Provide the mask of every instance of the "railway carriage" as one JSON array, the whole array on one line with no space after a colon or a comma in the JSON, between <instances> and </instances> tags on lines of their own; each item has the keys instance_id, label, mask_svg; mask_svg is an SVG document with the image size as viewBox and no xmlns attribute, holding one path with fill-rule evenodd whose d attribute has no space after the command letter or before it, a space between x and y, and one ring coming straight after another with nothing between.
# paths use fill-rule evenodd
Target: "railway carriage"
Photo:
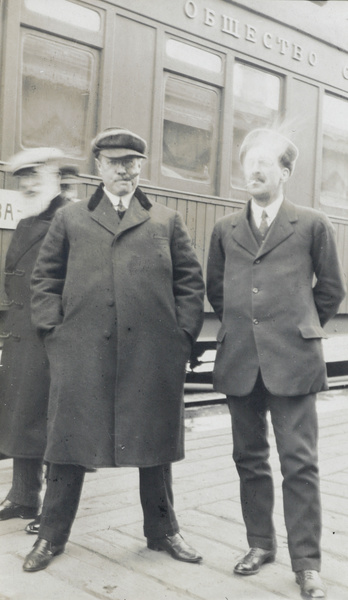
<instances>
[{"instance_id":1,"label":"railway carriage","mask_svg":"<svg viewBox=\"0 0 348 600\"><path fill-rule=\"evenodd\" d=\"M336 229L341 258L346 274L348 270L348 46L344 22L348 17L347 2L297 0L93 0L0 0L1 25L0 38L1 79L0 100L0 319L8 307L3 285L5 253L21 212L15 181L5 169L11 154L25 148L40 146L60 147L80 170L79 198L88 197L99 182L90 151L90 141L98 130L115 125L133 129L149 142L149 158L143 169L141 185L151 199L177 209L183 214L202 264L205 269L211 231L217 218L242 207L247 198L238 159L239 147L244 136L253 128L277 126L299 146L300 155L295 174L287 186L287 196L296 203L314 207L328 214ZM333 374L348 362L347 337L347 299L328 331L339 334L326 350ZM204 328L191 363L197 365L202 351L214 347L217 322L207 303ZM197 367L190 377L202 377Z\"/></svg>"}]
</instances>

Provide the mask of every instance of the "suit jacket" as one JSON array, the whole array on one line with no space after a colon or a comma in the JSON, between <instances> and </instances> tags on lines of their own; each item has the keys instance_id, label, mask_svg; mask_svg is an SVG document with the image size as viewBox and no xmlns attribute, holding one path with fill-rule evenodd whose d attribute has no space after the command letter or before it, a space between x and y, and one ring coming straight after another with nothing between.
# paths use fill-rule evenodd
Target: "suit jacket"
<instances>
[{"instance_id":1,"label":"suit jacket","mask_svg":"<svg viewBox=\"0 0 348 600\"><path fill-rule=\"evenodd\" d=\"M207 286L208 298L222 323L217 338L217 353L214 374L215 389L229 395L244 396L251 392L260 369L266 387L274 395L296 396L327 389L326 369L323 355L321 339L326 336L322 328L329 319L335 315L345 294L345 284L337 252L334 229L325 215L313 209L301 207L284 200L262 246L258 245L249 225L250 202L240 211L227 216L217 222L212 235L208 263Z\"/></svg>"},{"instance_id":2,"label":"suit jacket","mask_svg":"<svg viewBox=\"0 0 348 600\"><path fill-rule=\"evenodd\" d=\"M49 405L46 459L52 462L96 466L153 466L182 459L184 454L183 435L183 384L192 341L198 336L203 320L204 283L201 270L186 228L179 213L149 200L138 187L121 223L109 199L100 187L90 200L72 204L57 213L40 252L32 280L32 313L34 323L42 333L46 333L45 342L50 361L51 383Z\"/></svg>"}]
</instances>

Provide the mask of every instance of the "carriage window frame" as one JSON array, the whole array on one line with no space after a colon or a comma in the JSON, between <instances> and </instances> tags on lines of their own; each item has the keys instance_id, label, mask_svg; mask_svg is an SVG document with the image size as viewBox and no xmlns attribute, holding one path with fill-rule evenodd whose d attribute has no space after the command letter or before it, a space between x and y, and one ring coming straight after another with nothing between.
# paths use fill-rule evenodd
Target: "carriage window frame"
<instances>
[{"instance_id":1,"label":"carriage window frame","mask_svg":"<svg viewBox=\"0 0 348 600\"><path fill-rule=\"evenodd\" d=\"M242 169L239 160L239 152L241 144L246 135L255 128L270 127L276 127L281 121L284 110L285 77L283 73L266 68L258 64L236 59L234 62L233 71L231 97L232 101L232 137L230 185L230 196L234 197L240 193L245 194L245 187ZM234 88L236 80L236 75L235 70L239 68L257 72L261 74L279 81L278 94L278 108L275 110L271 119L265 116L259 120L260 114L255 113L251 115L251 121L249 126L244 128L240 128L241 134L236 134L236 96ZM255 119L260 121L255 124ZM245 101L240 102L245 105ZM237 176L233 175L237 172Z\"/></svg>"},{"instance_id":2,"label":"carriage window frame","mask_svg":"<svg viewBox=\"0 0 348 600\"><path fill-rule=\"evenodd\" d=\"M96 122L98 106L98 83L100 59L98 50L78 41L71 42L57 35L39 32L27 27L21 26L21 44L20 67L18 75L18 88L19 90L17 108L17 122L16 141L17 147L23 149L28 147L51 146L57 146L65 152L67 157L71 159L78 164L83 165L90 169L92 168L89 145L90 141L96 134ZM24 57L25 43L28 38L32 38L42 44L58 44L62 52L71 50L78 54L89 56L91 60L91 71L89 81L89 99L81 138L83 142L80 153L71 151L62 144L58 143L50 138L49 143L43 139L34 143L26 144L23 138L23 91L25 67ZM43 92L45 89L45 82L43 78ZM39 61L43 60L42 56L38 56ZM49 65L47 69L49 72Z\"/></svg>"},{"instance_id":3,"label":"carriage window frame","mask_svg":"<svg viewBox=\"0 0 348 600\"><path fill-rule=\"evenodd\" d=\"M218 174L218 161L219 149L218 144L219 138L222 95L219 87L209 83L194 79L188 75L165 70L163 76L163 108L161 137L160 170L159 176L161 185L174 188L182 191L212 195L216 194ZM181 126L183 135L187 135L189 140L193 140L191 147L191 157L188 156L187 164L192 164L193 159L192 154L197 151L197 162L201 160L198 154L200 144L204 144L204 127L207 132L209 119L204 119L204 111L197 106L197 110L188 109L181 112L175 111L175 107L166 102L166 95L167 85L169 81L184 85L190 85L206 92L211 94L212 99L214 94L216 98L214 109L211 115L212 127L210 141L210 159L209 164L203 167L200 177L189 177L189 168L185 175L185 169L179 166L175 172L171 173L170 165L165 162L165 152L164 148L166 131L170 133L170 123L177 123ZM170 114L175 120L175 112L177 112L177 121L169 121ZM197 132L195 149L194 147L195 127ZM203 126L199 126L200 119Z\"/></svg>"},{"instance_id":4,"label":"carriage window frame","mask_svg":"<svg viewBox=\"0 0 348 600\"><path fill-rule=\"evenodd\" d=\"M321 167L319 189L319 208L332 216L348 218L348 98L334 93L328 90L323 91L321 118ZM336 104L335 110L332 110L332 106L325 107L326 100L330 103ZM341 142L341 151L338 150L338 141ZM339 103L342 103L342 111L339 107ZM324 120L329 117L330 123ZM345 113L347 120L343 119L344 115ZM332 165L332 170L330 173L330 165ZM338 124L335 119L339 120ZM347 123L346 127L343 126Z\"/></svg>"}]
</instances>

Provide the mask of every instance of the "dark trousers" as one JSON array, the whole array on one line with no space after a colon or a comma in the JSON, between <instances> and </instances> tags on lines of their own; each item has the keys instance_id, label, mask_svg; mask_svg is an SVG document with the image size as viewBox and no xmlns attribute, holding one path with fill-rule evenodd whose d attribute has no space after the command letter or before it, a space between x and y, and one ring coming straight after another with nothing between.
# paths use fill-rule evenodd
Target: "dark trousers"
<instances>
[{"instance_id":1,"label":"dark trousers","mask_svg":"<svg viewBox=\"0 0 348 600\"><path fill-rule=\"evenodd\" d=\"M42 488L43 472L43 463L41 459L13 458L13 466L12 485L6 499L7 499L14 503L29 507L38 508L40 507L41 503L40 493Z\"/></svg>"},{"instance_id":2,"label":"dark trousers","mask_svg":"<svg viewBox=\"0 0 348 600\"><path fill-rule=\"evenodd\" d=\"M317 416L315 403L316 395L312 394L294 397L275 396L267 392L260 375L252 392L246 397L229 396L227 399L232 419L233 447L233 456L240 478L240 492L243 517L246 527L249 546L271 550L276 548L275 533L272 516L274 503L274 493L272 476L269 460L269 445L267 439L267 409L270 413L283 477L283 504L289 551L293 570L311 569L320 570L320 560L321 514L317 449L318 431Z\"/></svg>"},{"instance_id":3,"label":"dark trousers","mask_svg":"<svg viewBox=\"0 0 348 600\"><path fill-rule=\"evenodd\" d=\"M84 480L85 470L82 466L51 464L49 466L47 488L43 504L39 536L57 545L66 544L77 512ZM140 485L140 496L144 517L144 536L154 539L177 533L179 529L173 506L171 464L139 469Z\"/></svg>"}]
</instances>

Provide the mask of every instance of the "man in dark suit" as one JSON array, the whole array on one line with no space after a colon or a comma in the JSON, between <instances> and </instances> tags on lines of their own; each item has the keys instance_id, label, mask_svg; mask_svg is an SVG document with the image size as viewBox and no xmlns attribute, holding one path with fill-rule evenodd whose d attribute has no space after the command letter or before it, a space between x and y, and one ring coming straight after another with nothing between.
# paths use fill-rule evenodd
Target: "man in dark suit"
<instances>
[{"instance_id":1,"label":"man in dark suit","mask_svg":"<svg viewBox=\"0 0 348 600\"><path fill-rule=\"evenodd\" d=\"M233 456L240 478L241 502L250 550L235 566L235 574L250 575L257 573L262 564L275 560L276 544L272 515L274 498L272 477L269 462L266 413L270 411L283 477L284 512L292 567L302 594L310 598L325 597L325 589L319 575L321 554L320 549L321 523L317 447L316 392L328 389L321 339L326 336L322 328L336 313L345 293L345 286L337 253L334 230L325 215L313 209L296 206L284 198L283 187L293 170L299 152L292 142L277 132L262 129L249 132L242 145L240 155L248 190L252 197L243 210L225 217L217 222L212 235L208 266L207 295L221 323L217 338L217 353L214 374L215 389L226 394L232 419Z\"/></svg>"},{"instance_id":2,"label":"man in dark suit","mask_svg":"<svg viewBox=\"0 0 348 600\"><path fill-rule=\"evenodd\" d=\"M186 363L203 321L204 285L201 270L184 223L179 213L149 200L138 186L142 162L145 158L146 142L128 130L113 128L102 132L94 139L92 146L103 183L89 200L72 203L56 215L40 253L32 279L32 318L45 342L50 362L51 385L50 389L47 444L45 458L50 465L38 539L24 564L25 571L36 571L45 568L56 554L63 553L77 509L86 468L139 466L141 502L144 514L144 531L149 549L167 551L176 559L188 562L199 562L202 557L181 538L173 504L170 464L184 458L183 389Z\"/></svg>"},{"instance_id":3,"label":"man in dark suit","mask_svg":"<svg viewBox=\"0 0 348 600\"><path fill-rule=\"evenodd\" d=\"M49 369L46 351L31 322L30 305L30 283L32 271L42 243L55 213L66 201L59 195L60 189L59 161L65 156L60 150L52 148L36 148L22 151L11 159L9 169L18 180L21 203L21 218L14 233L6 256L5 269L5 287L8 299L8 309L3 330L0 335L4 342L0 375L0 451L4 456L13 458L13 472L11 489L0 505L0 521L16 518L30 519L36 517L36 522L27 524L26 531L32 533L38 525L41 505L42 465L46 441L46 428L49 385Z\"/></svg>"}]
</instances>

